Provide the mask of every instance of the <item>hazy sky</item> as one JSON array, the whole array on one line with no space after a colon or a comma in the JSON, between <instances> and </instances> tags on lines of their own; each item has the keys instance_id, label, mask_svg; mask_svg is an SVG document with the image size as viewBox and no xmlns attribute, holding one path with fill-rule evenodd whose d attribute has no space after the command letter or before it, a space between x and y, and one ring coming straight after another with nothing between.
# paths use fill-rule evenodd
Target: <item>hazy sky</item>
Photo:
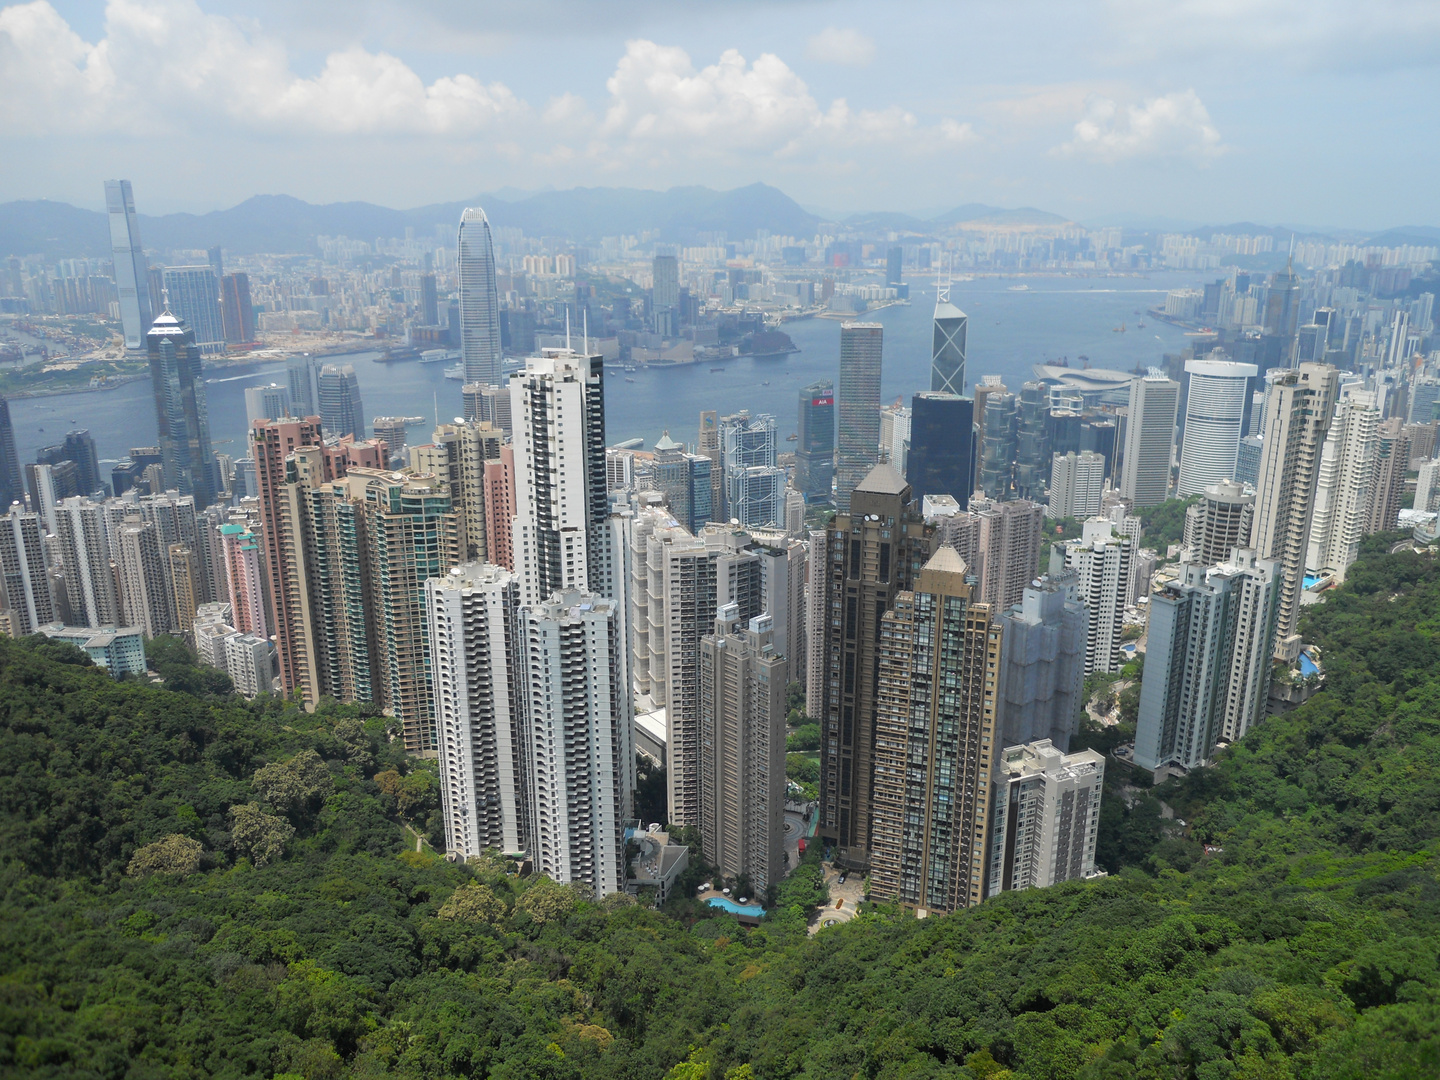
<instances>
[{"instance_id":1,"label":"hazy sky","mask_svg":"<svg viewBox=\"0 0 1440 1080\"><path fill-rule=\"evenodd\" d=\"M1093 222L1129 215L1367 228L1440 222L1435 175L1440 161L1440 1L1416 0L1031 0L870 3L602 0L251 0L58 0L6 5L0 0L0 199L48 197L99 207L105 177L131 177L143 212L214 209L258 193L288 193L316 202L364 200L405 208L504 188L774 184L813 209L934 211L969 201L1036 206Z\"/></svg>"}]
</instances>

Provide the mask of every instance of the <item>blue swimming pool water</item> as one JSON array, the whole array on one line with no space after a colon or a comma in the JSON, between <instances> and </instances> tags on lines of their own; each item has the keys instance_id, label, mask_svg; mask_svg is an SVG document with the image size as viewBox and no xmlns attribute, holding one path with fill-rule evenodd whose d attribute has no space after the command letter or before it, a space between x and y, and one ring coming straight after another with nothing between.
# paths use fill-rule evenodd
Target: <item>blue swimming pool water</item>
<instances>
[{"instance_id":1,"label":"blue swimming pool water","mask_svg":"<svg viewBox=\"0 0 1440 1080\"><path fill-rule=\"evenodd\" d=\"M711 906L720 908L734 914L758 918L763 916L765 910L759 905L740 905L727 898L721 897L712 897L706 902Z\"/></svg>"},{"instance_id":2,"label":"blue swimming pool water","mask_svg":"<svg viewBox=\"0 0 1440 1080\"><path fill-rule=\"evenodd\" d=\"M1309 574L1303 576L1303 588L1307 590L1321 580L1320 575L1307 575Z\"/></svg>"},{"instance_id":3,"label":"blue swimming pool water","mask_svg":"<svg viewBox=\"0 0 1440 1080\"><path fill-rule=\"evenodd\" d=\"M1302 676L1308 676L1318 672L1318 667L1310 657L1302 651L1299 655L1299 665Z\"/></svg>"}]
</instances>

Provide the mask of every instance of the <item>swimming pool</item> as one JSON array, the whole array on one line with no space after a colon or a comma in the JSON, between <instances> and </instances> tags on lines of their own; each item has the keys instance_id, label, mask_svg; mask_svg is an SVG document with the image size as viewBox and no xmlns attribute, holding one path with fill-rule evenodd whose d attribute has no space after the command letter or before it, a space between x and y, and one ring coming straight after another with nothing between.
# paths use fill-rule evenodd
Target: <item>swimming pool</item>
<instances>
[{"instance_id":1,"label":"swimming pool","mask_svg":"<svg viewBox=\"0 0 1440 1080\"><path fill-rule=\"evenodd\" d=\"M1319 671L1319 668L1306 652L1299 653L1299 665L1302 676L1307 676L1315 674Z\"/></svg>"},{"instance_id":2,"label":"swimming pool","mask_svg":"<svg viewBox=\"0 0 1440 1080\"><path fill-rule=\"evenodd\" d=\"M719 908L734 914L757 918L763 917L764 911L763 907L759 905L740 905L726 897L712 897L706 902L711 906Z\"/></svg>"},{"instance_id":3,"label":"swimming pool","mask_svg":"<svg viewBox=\"0 0 1440 1080\"><path fill-rule=\"evenodd\" d=\"M1321 581L1321 576L1307 574L1303 576L1303 589L1308 590Z\"/></svg>"}]
</instances>

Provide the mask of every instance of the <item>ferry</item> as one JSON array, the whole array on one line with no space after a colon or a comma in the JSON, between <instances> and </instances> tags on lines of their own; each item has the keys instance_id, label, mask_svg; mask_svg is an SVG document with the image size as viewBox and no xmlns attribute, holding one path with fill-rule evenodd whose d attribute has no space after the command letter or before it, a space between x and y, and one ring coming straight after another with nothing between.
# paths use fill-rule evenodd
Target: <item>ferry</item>
<instances>
[{"instance_id":1,"label":"ferry","mask_svg":"<svg viewBox=\"0 0 1440 1080\"><path fill-rule=\"evenodd\" d=\"M1030 286L1027 284L1020 284L1008 287L1008 291L1015 292L1026 292L1030 291Z\"/></svg>"},{"instance_id":2,"label":"ferry","mask_svg":"<svg viewBox=\"0 0 1440 1080\"><path fill-rule=\"evenodd\" d=\"M420 355L419 363L424 364L441 363L458 359L460 355L452 350L440 349L424 350Z\"/></svg>"},{"instance_id":3,"label":"ferry","mask_svg":"<svg viewBox=\"0 0 1440 1080\"><path fill-rule=\"evenodd\" d=\"M447 379L464 382L465 380L465 371L464 364L460 363L444 369L444 377Z\"/></svg>"}]
</instances>

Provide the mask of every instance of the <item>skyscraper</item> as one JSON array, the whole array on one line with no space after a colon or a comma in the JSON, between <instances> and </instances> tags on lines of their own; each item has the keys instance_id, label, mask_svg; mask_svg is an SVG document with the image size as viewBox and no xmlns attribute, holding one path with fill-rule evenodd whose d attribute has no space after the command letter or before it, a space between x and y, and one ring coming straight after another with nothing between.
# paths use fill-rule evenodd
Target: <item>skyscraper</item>
<instances>
[{"instance_id":1,"label":"skyscraper","mask_svg":"<svg viewBox=\"0 0 1440 1080\"><path fill-rule=\"evenodd\" d=\"M1340 400L1323 446L1316 484L1315 507L1305 565L1309 572L1332 574L1338 582L1344 580L1347 569L1358 557L1360 544L1366 532L1374 490L1379 419L1372 392L1350 391Z\"/></svg>"},{"instance_id":2,"label":"skyscraper","mask_svg":"<svg viewBox=\"0 0 1440 1080\"><path fill-rule=\"evenodd\" d=\"M1183 577L1151 595L1145 678L1142 685L1135 744L1135 764L1151 770L1166 764L1193 770L1212 759L1217 743L1237 741L1266 714L1280 593L1280 567L1273 561L1257 559L1252 549L1238 549L1230 560L1209 568L1194 564L1182 564Z\"/></svg>"},{"instance_id":3,"label":"skyscraper","mask_svg":"<svg viewBox=\"0 0 1440 1080\"><path fill-rule=\"evenodd\" d=\"M58 621L51 593L48 568L44 548L44 527L38 514L24 511L20 506L10 506L8 514L0 517L0 629L14 637L26 636L37 632L41 626Z\"/></svg>"},{"instance_id":4,"label":"skyscraper","mask_svg":"<svg viewBox=\"0 0 1440 1080\"><path fill-rule=\"evenodd\" d=\"M1131 381L1120 487L1121 496L1135 509L1156 505L1168 498L1180 385L1153 369L1151 374Z\"/></svg>"},{"instance_id":5,"label":"skyscraper","mask_svg":"<svg viewBox=\"0 0 1440 1080\"><path fill-rule=\"evenodd\" d=\"M1068 755L1044 739L1026 745L1009 745L999 752L992 781L992 812L987 896L1018 889L1046 887L1060 882L1087 878L1095 872L1094 861L1104 769L1104 755L1090 749Z\"/></svg>"},{"instance_id":6,"label":"skyscraper","mask_svg":"<svg viewBox=\"0 0 1440 1080\"><path fill-rule=\"evenodd\" d=\"M761 895L784 876L783 857L785 778L785 695L790 661L777 649L771 616L763 615L742 622L736 604L726 604L717 614L710 632L699 641L700 829L706 860L727 876L747 878L752 893Z\"/></svg>"},{"instance_id":7,"label":"skyscraper","mask_svg":"<svg viewBox=\"0 0 1440 1080\"><path fill-rule=\"evenodd\" d=\"M606 521L608 514L604 425L603 357L547 348L511 380L511 397L514 408L516 508L513 545L523 604L533 607L559 592L605 591L608 566Z\"/></svg>"},{"instance_id":8,"label":"skyscraper","mask_svg":"<svg viewBox=\"0 0 1440 1080\"><path fill-rule=\"evenodd\" d=\"M319 415L319 395L317 381L320 365L316 359L306 354L287 356L286 363L289 398L292 410L297 417L305 417Z\"/></svg>"},{"instance_id":9,"label":"skyscraper","mask_svg":"<svg viewBox=\"0 0 1440 1080\"><path fill-rule=\"evenodd\" d=\"M24 495L20 464L8 402L4 397L0 395L0 513L7 512L13 502L23 499Z\"/></svg>"},{"instance_id":10,"label":"skyscraper","mask_svg":"<svg viewBox=\"0 0 1440 1080\"><path fill-rule=\"evenodd\" d=\"M1069 596L1065 581L1046 576L1025 587L1022 600L1003 613L997 620L1003 632L996 706L997 716L995 745L1010 746L1046 739L1065 751L1077 728L1083 704L1084 663L1088 636L1089 613L1083 604Z\"/></svg>"},{"instance_id":11,"label":"skyscraper","mask_svg":"<svg viewBox=\"0 0 1440 1080\"><path fill-rule=\"evenodd\" d=\"M1104 487L1105 461L1102 455L1087 451L1076 453L1072 451L1064 454L1053 454L1049 491L1049 500L1045 509L1046 516L1053 519L1074 518L1082 520L1100 513Z\"/></svg>"},{"instance_id":12,"label":"skyscraper","mask_svg":"<svg viewBox=\"0 0 1440 1080\"><path fill-rule=\"evenodd\" d=\"M320 369L317 381L318 407L323 429L328 436L339 438L349 435L358 441L366 437L367 427L358 381L353 365L324 364Z\"/></svg>"},{"instance_id":13,"label":"skyscraper","mask_svg":"<svg viewBox=\"0 0 1440 1080\"><path fill-rule=\"evenodd\" d=\"M170 310L194 333L197 346L202 353L224 353L225 339L219 283L210 265L166 267L163 273L164 286Z\"/></svg>"},{"instance_id":14,"label":"skyscraper","mask_svg":"<svg viewBox=\"0 0 1440 1080\"><path fill-rule=\"evenodd\" d=\"M527 777L532 767L525 723L525 672L514 665L521 655L514 637L519 612L517 575L489 563L467 563L425 582L432 668L435 686L435 722L447 850L465 858L482 855L489 848L518 853L529 848Z\"/></svg>"},{"instance_id":15,"label":"skyscraper","mask_svg":"<svg viewBox=\"0 0 1440 1080\"><path fill-rule=\"evenodd\" d=\"M991 621L989 605L973 602L964 562L951 547L939 547L920 572L913 591L901 591L883 617L878 663L870 871L871 892L909 907L945 912L976 905L984 898L992 755L998 747L996 696L1003 630Z\"/></svg>"},{"instance_id":16,"label":"skyscraper","mask_svg":"<svg viewBox=\"0 0 1440 1080\"><path fill-rule=\"evenodd\" d=\"M79 497L62 500L57 512L57 533L65 574L66 593L72 621L77 624L96 628L121 625L121 613L115 586L104 508L101 504Z\"/></svg>"},{"instance_id":17,"label":"skyscraper","mask_svg":"<svg viewBox=\"0 0 1440 1080\"><path fill-rule=\"evenodd\" d=\"M653 286L652 290L653 328L657 334L672 336L678 332L678 310L680 291L678 259L673 255L656 255L653 260Z\"/></svg>"},{"instance_id":18,"label":"skyscraper","mask_svg":"<svg viewBox=\"0 0 1440 1080\"><path fill-rule=\"evenodd\" d=\"M1375 471L1372 481L1372 492L1365 530L1367 534L1396 529L1401 499L1404 492L1410 456L1410 438L1398 416L1381 421L1378 428Z\"/></svg>"},{"instance_id":19,"label":"skyscraper","mask_svg":"<svg viewBox=\"0 0 1440 1080\"><path fill-rule=\"evenodd\" d=\"M173 600L158 532L154 524L135 516L127 518L119 528L114 544L123 612L124 625L139 627L146 638L174 632L177 628Z\"/></svg>"},{"instance_id":20,"label":"skyscraper","mask_svg":"<svg viewBox=\"0 0 1440 1080\"><path fill-rule=\"evenodd\" d=\"M764 527L783 524L783 493L785 482L784 471L777 467L777 431L775 418L767 413L752 417L747 410L721 419L721 433L726 499L725 515L745 527Z\"/></svg>"},{"instance_id":21,"label":"skyscraper","mask_svg":"<svg viewBox=\"0 0 1440 1080\"><path fill-rule=\"evenodd\" d=\"M836 506L841 513L849 513L851 491L868 475L878 459L880 416L880 390L883 348L883 326L878 323L843 323L841 329L839 376L836 416L837 428Z\"/></svg>"},{"instance_id":22,"label":"skyscraper","mask_svg":"<svg viewBox=\"0 0 1440 1080\"><path fill-rule=\"evenodd\" d=\"M1124 611L1131 578L1134 541L1128 536L1115 535L1111 520L1104 518L1093 518L1083 522L1081 538L1051 546L1050 575L1056 578L1068 572L1075 576L1067 580L1072 597L1085 605L1089 613L1085 665L1086 676L1096 672L1119 672L1124 660L1120 648L1124 622Z\"/></svg>"},{"instance_id":23,"label":"skyscraper","mask_svg":"<svg viewBox=\"0 0 1440 1080\"><path fill-rule=\"evenodd\" d=\"M255 323L247 273L240 272L226 275L221 279L221 314L224 339L229 344L245 344L255 340Z\"/></svg>"},{"instance_id":24,"label":"skyscraper","mask_svg":"<svg viewBox=\"0 0 1440 1080\"><path fill-rule=\"evenodd\" d=\"M437 326L439 322L439 311L436 278L434 273L427 272L420 275L420 314L425 326Z\"/></svg>"},{"instance_id":25,"label":"skyscraper","mask_svg":"<svg viewBox=\"0 0 1440 1080\"><path fill-rule=\"evenodd\" d=\"M1228 560L1234 549L1248 547L1253 523L1255 496L1237 482L1220 482L1207 487L1201 500L1187 510L1185 545L1189 552L1188 560L1206 568Z\"/></svg>"},{"instance_id":26,"label":"skyscraper","mask_svg":"<svg viewBox=\"0 0 1440 1080\"><path fill-rule=\"evenodd\" d=\"M880 463L854 489L854 501L831 522L828 536L826 602L829 614L824 649L827 659L825 699L808 701L808 708L822 725L822 743L819 833L835 848L838 862L858 869L868 865L871 828L874 818L871 787L875 769L877 684L882 619L900 592L910 589L929 551L929 537L907 484L888 464Z\"/></svg>"},{"instance_id":27,"label":"skyscraper","mask_svg":"<svg viewBox=\"0 0 1440 1080\"><path fill-rule=\"evenodd\" d=\"M562 590L536 605L521 607L517 630L522 647L527 757L531 772L530 803L531 842L529 850L537 871L560 883L584 883L599 897L624 890L626 876L624 827L631 814L634 775L633 720L623 619L615 600L590 593Z\"/></svg>"},{"instance_id":28,"label":"skyscraper","mask_svg":"<svg viewBox=\"0 0 1440 1080\"><path fill-rule=\"evenodd\" d=\"M823 502L830 500L834 474L835 415L833 384L828 380L820 380L799 390L798 423L794 485L809 501Z\"/></svg>"},{"instance_id":29,"label":"skyscraper","mask_svg":"<svg viewBox=\"0 0 1440 1080\"><path fill-rule=\"evenodd\" d=\"M1012 498L1013 471L1018 449L1016 432L1017 402L1015 396L1001 389L987 393L985 400L981 467L977 487L990 499L1001 502Z\"/></svg>"},{"instance_id":30,"label":"skyscraper","mask_svg":"<svg viewBox=\"0 0 1440 1080\"><path fill-rule=\"evenodd\" d=\"M490 226L483 210L477 207L462 211L458 235L457 266L460 324L460 346L465 369L465 382L498 385L501 381L502 341L494 255Z\"/></svg>"},{"instance_id":31,"label":"skyscraper","mask_svg":"<svg viewBox=\"0 0 1440 1080\"><path fill-rule=\"evenodd\" d=\"M938 293L934 312L932 339L931 391L962 395L966 382L966 351L968 324L968 316L950 302L948 284L943 284Z\"/></svg>"},{"instance_id":32,"label":"skyscraper","mask_svg":"<svg viewBox=\"0 0 1440 1080\"><path fill-rule=\"evenodd\" d=\"M891 246L887 251L886 285L896 286L902 284L903 254L903 248L896 246Z\"/></svg>"},{"instance_id":33,"label":"skyscraper","mask_svg":"<svg viewBox=\"0 0 1440 1080\"><path fill-rule=\"evenodd\" d=\"M515 569L513 546L513 527L516 504L514 448L508 444L501 447L498 458L485 461L484 469L485 529L487 560L491 563L511 570Z\"/></svg>"},{"instance_id":34,"label":"skyscraper","mask_svg":"<svg viewBox=\"0 0 1440 1080\"><path fill-rule=\"evenodd\" d=\"M954 497L962 510L966 508L974 488L975 447L974 424L974 401L957 394L932 390L913 395L910 422L909 452L905 465L905 475L912 488L912 498L919 501L928 495L946 494Z\"/></svg>"},{"instance_id":35,"label":"skyscraper","mask_svg":"<svg viewBox=\"0 0 1440 1080\"><path fill-rule=\"evenodd\" d=\"M1244 432L1242 428L1245 406L1250 390L1250 381L1258 372L1256 365L1215 359L1190 359L1184 366L1189 378L1185 414L1184 439L1182 445L1176 494L1181 498L1201 493L1210 484L1234 478L1239 442Z\"/></svg>"},{"instance_id":36,"label":"skyscraper","mask_svg":"<svg viewBox=\"0 0 1440 1080\"><path fill-rule=\"evenodd\" d=\"M201 369L201 357L191 330L167 311L154 319L146 337L165 487L194 497L197 507L209 506L215 495L214 461L211 446L206 395Z\"/></svg>"},{"instance_id":37,"label":"skyscraper","mask_svg":"<svg viewBox=\"0 0 1440 1080\"><path fill-rule=\"evenodd\" d=\"M115 278L126 350L138 350L145 347L145 336L150 327L153 316L152 298L149 289L149 273L140 238L131 184L128 180L105 181L105 189Z\"/></svg>"},{"instance_id":38,"label":"skyscraper","mask_svg":"<svg viewBox=\"0 0 1440 1080\"><path fill-rule=\"evenodd\" d=\"M1295 369L1282 369L1266 374L1269 385L1266 399L1263 443L1252 544L1259 558L1278 562L1280 577L1279 618L1275 641L1278 654L1289 660L1298 654L1299 640L1296 635L1304 570L1315 506L1315 494L1323 445L1328 431L1338 389L1338 373L1330 365L1306 363Z\"/></svg>"},{"instance_id":39,"label":"skyscraper","mask_svg":"<svg viewBox=\"0 0 1440 1080\"><path fill-rule=\"evenodd\" d=\"M252 425L256 421L276 420L289 415L292 410L289 387L278 383L246 388L244 394L246 408L247 422Z\"/></svg>"}]
</instances>

